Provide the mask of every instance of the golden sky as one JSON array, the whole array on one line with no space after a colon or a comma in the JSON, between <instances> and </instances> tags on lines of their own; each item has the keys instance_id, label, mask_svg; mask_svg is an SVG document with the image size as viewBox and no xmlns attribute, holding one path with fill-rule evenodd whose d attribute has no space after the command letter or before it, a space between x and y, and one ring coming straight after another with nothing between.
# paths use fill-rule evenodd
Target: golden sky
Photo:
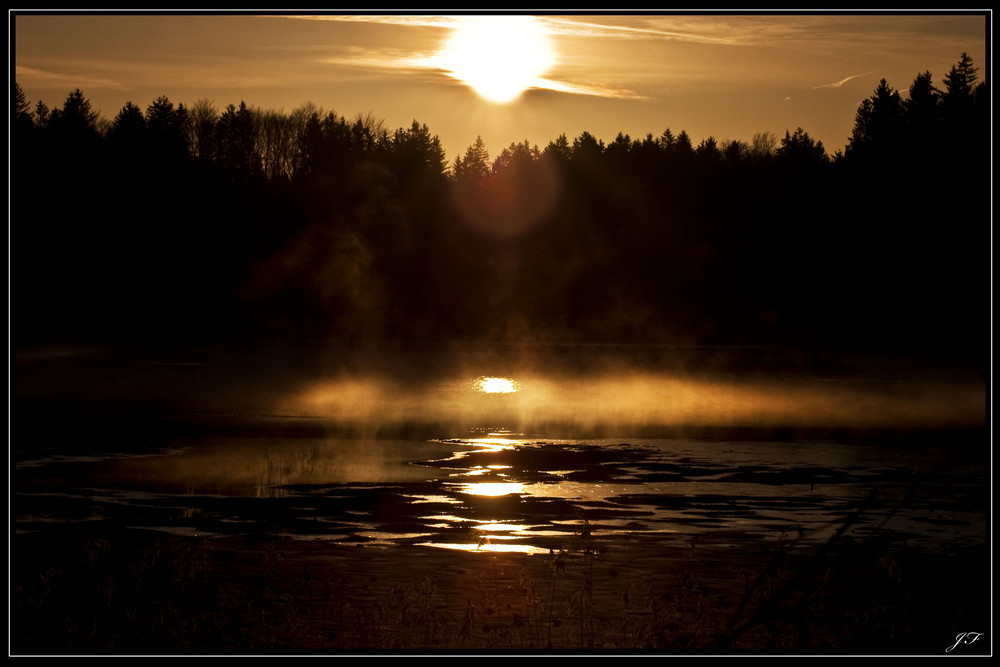
<instances>
[{"instance_id":1,"label":"golden sky","mask_svg":"<svg viewBox=\"0 0 1000 667\"><path fill-rule=\"evenodd\" d=\"M383 119L390 131L418 120L440 137L450 163L481 134L492 157L512 142L528 141L542 148L563 133L571 140L585 130L608 143L621 131L635 138L685 130L696 144L705 138L750 140L755 133L767 131L781 137L800 126L833 153L847 144L857 107L883 78L904 94L916 75L929 70L937 86L964 50L971 55L983 79L988 75L988 30L993 17L988 13L854 13L650 15L575 14L541 16L530 22L532 35L474 33L457 17L422 15L281 16L277 15L11 13L13 71L32 106L41 99L50 107L60 106L69 92L79 87L101 115L110 121L128 100L144 108L159 96L190 106L200 100L211 100L219 110L242 101L255 107L289 112L308 103L351 119L361 113ZM529 88L509 102L491 102L460 76L458 69L496 67L500 69L479 75L493 81L520 67L535 66ZM468 39L459 57L449 41L463 33ZM545 52L537 51L535 39L544 39Z\"/></svg>"}]
</instances>

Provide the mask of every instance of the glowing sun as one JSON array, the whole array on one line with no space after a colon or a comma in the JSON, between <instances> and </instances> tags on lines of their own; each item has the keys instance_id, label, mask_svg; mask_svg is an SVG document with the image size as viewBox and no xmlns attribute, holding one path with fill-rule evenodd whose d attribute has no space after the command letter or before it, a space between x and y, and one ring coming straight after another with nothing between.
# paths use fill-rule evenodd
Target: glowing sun
<instances>
[{"instance_id":1,"label":"glowing sun","mask_svg":"<svg viewBox=\"0 0 1000 667\"><path fill-rule=\"evenodd\" d=\"M462 17L439 55L439 62L456 78L470 86L483 98L496 103L506 103L516 99L523 91L541 84L541 77L554 63L555 57L547 31L541 22L530 16L501 15L497 16L474 16Z\"/></svg>"}]
</instances>

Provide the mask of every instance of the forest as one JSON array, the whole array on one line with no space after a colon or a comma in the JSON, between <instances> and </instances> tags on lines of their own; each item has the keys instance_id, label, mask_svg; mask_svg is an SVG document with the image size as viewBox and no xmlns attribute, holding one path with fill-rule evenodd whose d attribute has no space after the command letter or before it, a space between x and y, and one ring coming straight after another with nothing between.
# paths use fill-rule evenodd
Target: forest
<instances>
[{"instance_id":1,"label":"forest","mask_svg":"<svg viewBox=\"0 0 1000 667\"><path fill-rule=\"evenodd\" d=\"M350 119L308 104L287 114L233 103L220 112L207 100L186 106L160 96L144 109L129 101L112 120L98 116L81 90L70 91L60 108L30 101L15 82L10 133L10 261L11 335L15 344L51 341L204 342L244 339L323 340L358 346L457 341L496 343L799 346L894 352L926 351L987 357L990 337L991 259L991 122L988 85L964 53L937 85L930 72L919 73L903 94L883 79L858 106L848 144L832 153L801 128L759 133L749 142L691 138L684 130L605 140L588 133L553 138L545 147L515 141L492 156L481 139L451 160L425 123L392 129L371 114Z\"/></svg>"}]
</instances>

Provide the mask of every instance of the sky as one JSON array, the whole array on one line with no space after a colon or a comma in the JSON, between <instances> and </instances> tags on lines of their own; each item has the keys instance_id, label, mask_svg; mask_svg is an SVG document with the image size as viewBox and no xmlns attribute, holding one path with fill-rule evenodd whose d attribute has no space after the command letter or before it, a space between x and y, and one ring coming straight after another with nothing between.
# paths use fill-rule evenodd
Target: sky
<instances>
[{"instance_id":1,"label":"sky","mask_svg":"<svg viewBox=\"0 0 1000 667\"><path fill-rule=\"evenodd\" d=\"M856 110L883 78L904 95L918 73L930 71L937 86L964 51L972 57L982 78L988 77L992 12L840 12L785 14L583 14L488 18L485 27L462 16L371 14L326 15L167 13L22 13L10 10L12 72L33 108L38 101L59 108L70 91L79 87L102 117L111 120L129 100L144 109L160 95L187 106L207 99L221 111L244 100L249 106L288 113L309 103L350 119L364 114L382 120L390 131L418 121L440 138L450 164L481 136L492 158L513 142L544 146L564 133L571 142L585 130L607 144L621 132L635 139L685 130L696 145L703 139L750 141L756 133L769 132L779 137L800 127L832 153L848 144ZM489 83L509 83L504 101L487 89Z\"/></svg>"}]
</instances>

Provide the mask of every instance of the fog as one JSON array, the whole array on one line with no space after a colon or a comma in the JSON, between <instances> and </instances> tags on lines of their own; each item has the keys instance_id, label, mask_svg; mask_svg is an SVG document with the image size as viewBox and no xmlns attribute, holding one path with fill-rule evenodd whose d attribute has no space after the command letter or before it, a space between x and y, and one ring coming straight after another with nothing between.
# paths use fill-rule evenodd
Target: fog
<instances>
[{"instance_id":1,"label":"fog","mask_svg":"<svg viewBox=\"0 0 1000 667\"><path fill-rule=\"evenodd\" d=\"M484 347L430 346L388 350L350 351L331 345L283 344L273 342L193 348L146 349L98 348L20 350L15 357L14 401L23 416L152 415L175 417L255 418L309 426L316 432L349 428L366 435L393 434L409 427L431 437L459 437L471 430L501 430L540 436L619 437L668 436L686 429L909 429L985 427L986 420L986 384L977 369L941 363L819 356L795 350L724 350L664 348ZM514 379L518 391L502 394L484 394L476 380L491 376ZM21 419L17 427L31 428L35 423Z\"/></svg>"},{"instance_id":2,"label":"fog","mask_svg":"<svg viewBox=\"0 0 1000 667\"><path fill-rule=\"evenodd\" d=\"M274 410L280 414L326 418L351 423L440 423L460 428L497 428L545 435L546 429L623 436L674 427L856 428L929 428L978 426L984 424L985 394L982 388L966 381L933 379L786 377L782 378L702 377L621 367L617 371L544 373L536 369L513 370L504 375L517 381L518 391L507 394L486 394L478 388L473 370L424 382L346 375L308 383L299 391L279 399Z\"/></svg>"}]
</instances>

